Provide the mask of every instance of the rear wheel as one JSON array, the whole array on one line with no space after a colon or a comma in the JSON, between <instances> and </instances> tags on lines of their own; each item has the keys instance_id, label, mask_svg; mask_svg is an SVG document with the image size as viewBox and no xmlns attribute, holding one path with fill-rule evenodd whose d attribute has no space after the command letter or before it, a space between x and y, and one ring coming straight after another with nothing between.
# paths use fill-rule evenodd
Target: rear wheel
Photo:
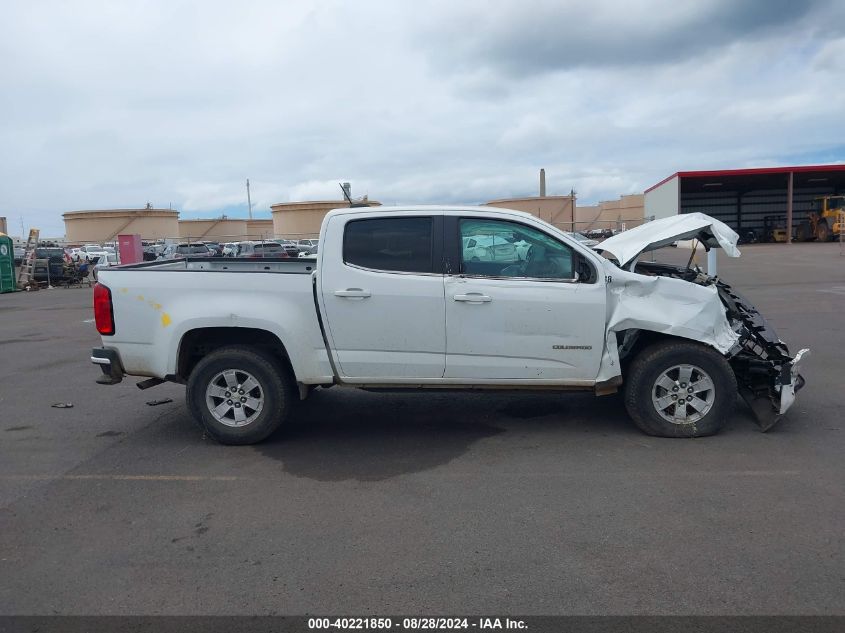
<instances>
[{"instance_id":1,"label":"rear wheel","mask_svg":"<svg viewBox=\"0 0 845 633\"><path fill-rule=\"evenodd\" d=\"M693 343L671 341L657 344L643 350L631 364L626 380L625 403L630 416L641 430L650 435L666 437L697 437L715 434L723 427L735 406L737 390L735 376L727 361L713 349Z\"/></svg>"},{"instance_id":2,"label":"rear wheel","mask_svg":"<svg viewBox=\"0 0 845 633\"><path fill-rule=\"evenodd\" d=\"M260 442L280 427L288 415L293 401L292 379L276 360L262 354L255 349L232 346L218 349L204 357L191 372L187 385L186 398L188 406L194 418L212 438L224 444L242 445Z\"/></svg>"}]
</instances>

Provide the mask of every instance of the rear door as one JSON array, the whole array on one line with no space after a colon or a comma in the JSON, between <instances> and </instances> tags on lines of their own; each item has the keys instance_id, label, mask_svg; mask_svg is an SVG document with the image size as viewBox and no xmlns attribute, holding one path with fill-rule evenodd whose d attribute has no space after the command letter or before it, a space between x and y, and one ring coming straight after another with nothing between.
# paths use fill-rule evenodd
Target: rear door
<instances>
[{"instance_id":1,"label":"rear door","mask_svg":"<svg viewBox=\"0 0 845 633\"><path fill-rule=\"evenodd\" d=\"M480 217L446 218L448 264L454 271L445 277L446 330L447 334L446 378L477 381L520 380L577 384L594 380L597 375L604 344L606 289L594 266L571 246L538 228L520 222ZM490 257L473 259L472 250L466 246L473 241L497 247ZM523 242L524 261L514 245ZM581 278L574 275L581 268Z\"/></svg>"},{"instance_id":2,"label":"rear door","mask_svg":"<svg viewBox=\"0 0 845 633\"><path fill-rule=\"evenodd\" d=\"M442 242L442 214L394 214L387 216L369 216L356 218L351 214L332 217L327 227L319 272L320 288L326 333L341 375L350 382L376 382L387 383L420 378L442 378L445 366L445 332Z\"/></svg>"}]
</instances>

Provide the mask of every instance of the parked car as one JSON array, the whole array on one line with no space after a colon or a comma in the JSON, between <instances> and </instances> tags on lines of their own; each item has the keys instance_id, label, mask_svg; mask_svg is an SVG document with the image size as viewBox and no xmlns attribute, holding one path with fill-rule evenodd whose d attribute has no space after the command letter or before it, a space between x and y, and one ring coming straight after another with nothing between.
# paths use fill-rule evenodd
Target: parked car
<instances>
[{"instance_id":1,"label":"parked car","mask_svg":"<svg viewBox=\"0 0 845 633\"><path fill-rule=\"evenodd\" d=\"M160 258L167 246L163 244L155 244L143 247L143 261L154 261Z\"/></svg>"},{"instance_id":2,"label":"parked car","mask_svg":"<svg viewBox=\"0 0 845 633\"><path fill-rule=\"evenodd\" d=\"M318 239L301 239L297 241L297 246L299 247L300 251L309 249L317 245L319 241Z\"/></svg>"},{"instance_id":3,"label":"parked car","mask_svg":"<svg viewBox=\"0 0 845 633\"><path fill-rule=\"evenodd\" d=\"M231 242L223 244L222 255L225 257L234 257L237 250L238 242Z\"/></svg>"},{"instance_id":4,"label":"parked car","mask_svg":"<svg viewBox=\"0 0 845 633\"><path fill-rule=\"evenodd\" d=\"M175 243L167 246L160 257L163 259L179 259L190 256L205 257L211 256L211 252L205 244L201 243Z\"/></svg>"},{"instance_id":5,"label":"parked car","mask_svg":"<svg viewBox=\"0 0 845 633\"><path fill-rule=\"evenodd\" d=\"M479 233L462 237L465 261L502 261L513 262L517 261L517 249L514 243L499 235L492 235L484 233L485 228L479 228Z\"/></svg>"},{"instance_id":6,"label":"parked car","mask_svg":"<svg viewBox=\"0 0 845 633\"><path fill-rule=\"evenodd\" d=\"M282 240L280 243L284 249L287 253L289 257L297 257L300 251L300 249L296 242L292 240Z\"/></svg>"},{"instance_id":7,"label":"parked car","mask_svg":"<svg viewBox=\"0 0 845 633\"><path fill-rule=\"evenodd\" d=\"M93 267L92 273L94 280L97 280L99 271L105 268L116 266L120 263L118 254L116 253L107 253L107 256L98 258L97 262Z\"/></svg>"},{"instance_id":8,"label":"parked car","mask_svg":"<svg viewBox=\"0 0 845 633\"><path fill-rule=\"evenodd\" d=\"M280 258L286 258L290 257L289 253L281 243L277 242L241 242L238 246L236 257L261 258L269 257Z\"/></svg>"},{"instance_id":9,"label":"parked car","mask_svg":"<svg viewBox=\"0 0 845 633\"><path fill-rule=\"evenodd\" d=\"M607 228L603 229L597 228L585 230L583 233L586 237L593 239L600 240L606 239L612 237L617 233L615 230Z\"/></svg>"},{"instance_id":10,"label":"parked car","mask_svg":"<svg viewBox=\"0 0 845 633\"><path fill-rule=\"evenodd\" d=\"M78 249L74 256L74 261L84 261L92 263L95 263L94 259L96 258L105 256L108 252L104 247L96 244L89 244L83 246Z\"/></svg>"},{"instance_id":11,"label":"parked car","mask_svg":"<svg viewBox=\"0 0 845 633\"><path fill-rule=\"evenodd\" d=\"M624 403L635 424L648 435L692 437L714 434L729 420L739 392L748 401L762 429L770 428L789 409L804 381L798 370L806 349L793 355L758 311L723 280L684 267L641 261L640 255L680 239L698 239L708 248L722 247L729 256L738 257L737 234L718 220L696 212L657 220L602 242L603 256L557 228L529 214L511 210L462 207L335 209L324 217L318 259L256 262L253 270L224 261L205 261L168 275L152 264L103 269L94 292L95 323L103 341L90 357L102 369L101 384L116 384L126 375L144 375L148 387L167 381L186 384L188 409L209 436L229 445L263 441L285 421L297 401L319 387L494 389L525 388L592 391L601 396L624 388ZM509 234L530 244L527 261L474 261L467 240L483 233ZM138 295L155 297L155 304L136 301ZM234 292L233 301L220 301L221 294Z\"/></svg>"},{"instance_id":12,"label":"parked car","mask_svg":"<svg viewBox=\"0 0 845 633\"><path fill-rule=\"evenodd\" d=\"M13 252L14 262L15 266L20 266L22 262L23 258L25 254L25 248L21 246L13 246Z\"/></svg>"},{"instance_id":13,"label":"parked car","mask_svg":"<svg viewBox=\"0 0 845 633\"><path fill-rule=\"evenodd\" d=\"M206 241L202 243L204 243L208 248L212 256L222 256L223 248L219 242L211 241Z\"/></svg>"},{"instance_id":14,"label":"parked car","mask_svg":"<svg viewBox=\"0 0 845 633\"><path fill-rule=\"evenodd\" d=\"M576 232L571 232L570 235L572 238L578 241L583 245L590 248L594 247L600 243L598 240L588 237L580 233Z\"/></svg>"},{"instance_id":15,"label":"parked car","mask_svg":"<svg viewBox=\"0 0 845 633\"><path fill-rule=\"evenodd\" d=\"M316 257L319 249L319 244L315 243L314 245L307 248L303 250L301 250L298 257L302 258L311 257ZM318 240L313 240L316 242Z\"/></svg>"}]
</instances>

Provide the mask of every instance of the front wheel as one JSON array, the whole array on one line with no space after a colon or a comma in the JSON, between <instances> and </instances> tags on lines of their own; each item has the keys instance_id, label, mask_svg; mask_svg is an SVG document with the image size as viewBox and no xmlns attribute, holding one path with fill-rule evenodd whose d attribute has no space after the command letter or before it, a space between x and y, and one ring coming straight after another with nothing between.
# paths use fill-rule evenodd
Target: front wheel
<instances>
[{"instance_id":1,"label":"front wheel","mask_svg":"<svg viewBox=\"0 0 845 633\"><path fill-rule=\"evenodd\" d=\"M194 418L212 438L223 444L242 445L260 442L279 428L288 415L293 401L292 381L285 370L273 359L249 348L231 346L218 349L204 357L191 372L187 385L186 398L188 406Z\"/></svg>"},{"instance_id":2,"label":"front wheel","mask_svg":"<svg viewBox=\"0 0 845 633\"><path fill-rule=\"evenodd\" d=\"M626 379L625 402L629 414L640 430L650 435L665 437L697 437L715 434L723 427L735 406L737 390L735 375L727 362L716 350L694 343L674 341L656 344L644 350L631 362Z\"/></svg>"}]
</instances>

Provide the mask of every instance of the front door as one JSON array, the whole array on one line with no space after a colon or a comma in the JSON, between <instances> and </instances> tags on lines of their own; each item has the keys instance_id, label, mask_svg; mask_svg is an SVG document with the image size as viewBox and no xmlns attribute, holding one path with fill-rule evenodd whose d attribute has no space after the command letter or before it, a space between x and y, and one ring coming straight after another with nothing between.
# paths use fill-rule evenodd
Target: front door
<instances>
[{"instance_id":1,"label":"front door","mask_svg":"<svg viewBox=\"0 0 845 633\"><path fill-rule=\"evenodd\" d=\"M452 242L458 245L459 270L445 278L447 350L445 377L458 379L527 380L567 383L594 380L597 376L604 343L606 292L604 284L595 273L576 279L580 256L568 244L538 229L518 222L467 217L458 220L459 239ZM488 251L467 248L473 243L488 246Z\"/></svg>"}]
</instances>

